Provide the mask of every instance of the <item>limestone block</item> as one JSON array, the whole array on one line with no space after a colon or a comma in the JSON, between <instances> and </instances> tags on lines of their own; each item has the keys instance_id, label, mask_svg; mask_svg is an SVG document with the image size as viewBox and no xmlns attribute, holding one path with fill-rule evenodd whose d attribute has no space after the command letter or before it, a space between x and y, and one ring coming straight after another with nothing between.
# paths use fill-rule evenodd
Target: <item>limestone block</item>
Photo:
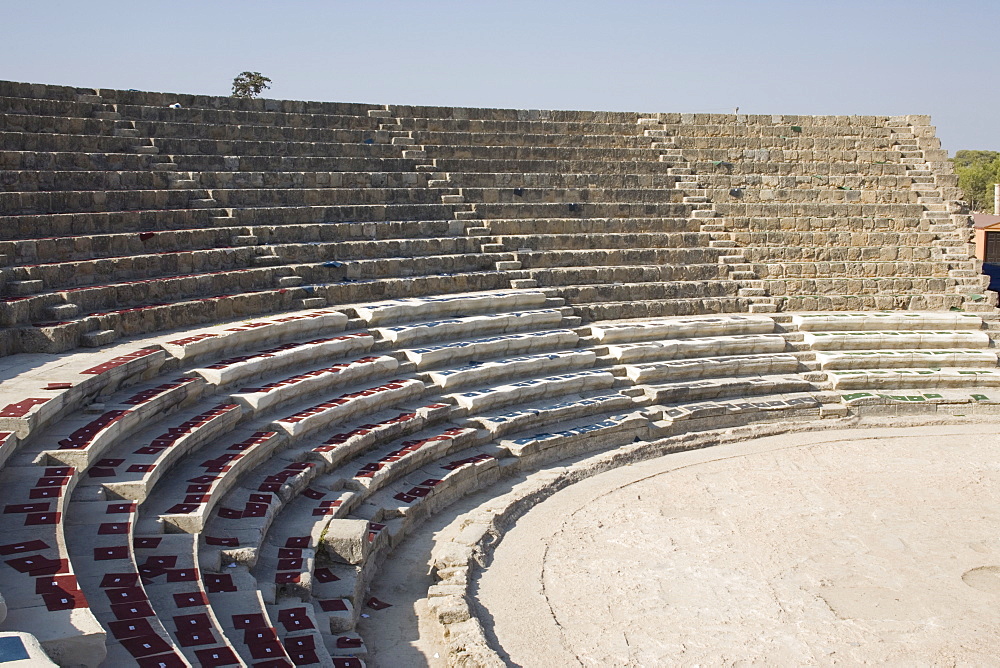
<instances>
[{"instance_id":1,"label":"limestone block","mask_svg":"<svg viewBox=\"0 0 1000 668\"><path fill-rule=\"evenodd\" d=\"M588 441L605 443L609 445L616 444L620 439L615 436L624 431L631 432L646 424L646 419L637 413L617 416L609 416L597 422L572 426L553 432L538 433L501 441L499 445L512 455L519 458L537 454L543 450L554 449L562 450L575 441Z\"/></svg>"},{"instance_id":2,"label":"limestone block","mask_svg":"<svg viewBox=\"0 0 1000 668\"><path fill-rule=\"evenodd\" d=\"M399 345L404 345L427 341L441 341L457 338L468 338L484 333L504 333L540 327L550 327L559 325L564 317L560 309L540 309L534 310L480 315L447 319L381 328L374 330L385 339Z\"/></svg>"},{"instance_id":3,"label":"limestone block","mask_svg":"<svg viewBox=\"0 0 1000 668\"><path fill-rule=\"evenodd\" d=\"M323 333L343 330L349 320L345 314L327 309L290 314L211 327L189 333L184 337L164 342L160 345L171 355L179 359L187 360L210 354L220 354L270 342L276 342L305 334L316 336Z\"/></svg>"},{"instance_id":4,"label":"limestone block","mask_svg":"<svg viewBox=\"0 0 1000 668\"><path fill-rule=\"evenodd\" d=\"M933 349L924 350L869 350L847 351L817 351L816 358L822 369L875 369L917 367L997 367L998 355L991 350Z\"/></svg>"},{"instance_id":5,"label":"limestone block","mask_svg":"<svg viewBox=\"0 0 1000 668\"><path fill-rule=\"evenodd\" d=\"M603 343L609 343L663 339L743 334L765 333L774 332L774 320L764 316L733 315L722 316L687 318L666 318L634 322L600 324L591 327L592 335Z\"/></svg>"},{"instance_id":6,"label":"limestone block","mask_svg":"<svg viewBox=\"0 0 1000 668\"><path fill-rule=\"evenodd\" d=\"M448 648L448 665L457 668L502 668L506 665L489 646L478 618L471 618L464 621L452 623L445 626L445 642Z\"/></svg>"},{"instance_id":7,"label":"limestone block","mask_svg":"<svg viewBox=\"0 0 1000 668\"><path fill-rule=\"evenodd\" d=\"M456 595L440 595L428 599L428 607L437 618L438 622L445 625L459 623L470 619L471 615L468 605L465 601L464 596L464 590Z\"/></svg>"},{"instance_id":8,"label":"limestone block","mask_svg":"<svg viewBox=\"0 0 1000 668\"><path fill-rule=\"evenodd\" d=\"M399 362L395 358L387 356L369 356L313 370L259 387L245 388L231 395L231 400L242 405L250 412L259 413L281 404L319 392L391 373L398 368Z\"/></svg>"},{"instance_id":9,"label":"limestone block","mask_svg":"<svg viewBox=\"0 0 1000 668\"><path fill-rule=\"evenodd\" d=\"M369 539L369 522L365 520L341 518L331 520L323 538L323 543L327 551L334 559L347 564L359 564L363 562L371 550L372 543Z\"/></svg>"},{"instance_id":10,"label":"limestone block","mask_svg":"<svg viewBox=\"0 0 1000 668\"><path fill-rule=\"evenodd\" d=\"M545 294L540 291L497 291L488 293L473 293L424 298L409 298L397 299L360 306L354 309L360 318L373 325L394 321L405 321L414 319L473 312L489 312L496 313L500 311L538 307L545 303Z\"/></svg>"},{"instance_id":11,"label":"limestone block","mask_svg":"<svg viewBox=\"0 0 1000 668\"><path fill-rule=\"evenodd\" d=\"M354 416L368 413L418 397L424 393L425 387L423 383L414 379L392 381L356 392L346 394L277 420L271 424L271 428L283 431L296 438L319 427L342 422Z\"/></svg>"},{"instance_id":12,"label":"limestone block","mask_svg":"<svg viewBox=\"0 0 1000 668\"><path fill-rule=\"evenodd\" d=\"M718 356L740 354L780 353L785 350L786 344L784 337L777 334L748 334L728 336L702 337L633 343L615 344L608 346L608 355L622 363Z\"/></svg>"},{"instance_id":13,"label":"limestone block","mask_svg":"<svg viewBox=\"0 0 1000 668\"><path fill-rule=\"evenodd\" d=\"M223 386L241 380L274 372L286 367L296 365L308 360L318 360L348 355L369 349L374 341L374 337L367 333L353 333L351 334L286 344L273 348L217 362L215 364L191 371L214 385Z\"/></svg>"},{"instance_id":14,"label":"limestone block","mask_svg":"<svg viewBox=\"0 0 1000 668\"><path fill-rule=\"evenodd\" d=\"M473 420L489 430L494 439L509 433L536 429L548 424L558 424L577 419L613 412L622 412L634 404L630 398L621 394L603 394L579 399L577 394L563 401L555 402L541 402L518 407L510 410L476 415Z\"/></svg>"},{"instance_id":15,"label":"limestone block","mask_svg":"<svg viewBox=\"0 0 1000 668\"><path fill-rule=\"evenodd\" d=\"M719 378L678 382L644 386L644 391L651 401L658 403L674 403L739 396L806 392L812 389L811 384L800 376L779 376L772 375L729 378Z\"/></svg>"},{"instance_id":16,"label":"limestone block","mask_svg":"<svg viewBox=\"0 0 1000 668\"><path fill-rule=\"evenodd\" d=\"M450 399L469 412L475 414L489 409L516 403L526 403L556 396L612 388L616 379L610 371L586 370L566 374L526 380L515 383L445 395Z\"/></svg>"},{"instance_id":17,"label":"limestone block","mask_svg":"<svg viewBox=\"0 0 1000 668\"><path fill-rule=\"evenodd\" d=\"M804 342L815 350L854 350L948 348L987 348L990 344L990 338L985 331L964 330L954 331L933 331L913 330L891 331L866 331L805 332L803 336Z\"/></svg>"},{"instance_id":18,"label":"limestone block","mask_svg":"<svg viewBox=\"0 0 1000 668\"><path fill-rule=\"evenodd\" d=\"M543 331L501 335L479 339L463 340L452 343L403 350L408 359L416 364L418 369L445 363L454 363L468 359L478 359L521 354L538 350L574 347L579 339L579 335L571 330L545 330Z\"/></svg>"},{"instance_id":19,"label":"limestone block","mask_svg":"<svg viewBox=\"0 0 1000 668\"><path fill-rule=\"evenodd\" d=\"M982 328L982 319L975 314L950 312L925 313L906 311L874 311L862 313L805 313L792 315L792 323L801 331L856 331L889 330L977 330Z\"/></svg>"},{"instance_id":20,"label":"limestone block","mask_svg":"<svg viewBox=\"0 0 1000 668\"><path fill-rule=\"evenodd\" d=\"M449 389L473 383L489 384L500 378L511 378L524 375L551 374L557 371L592 367L596 360L596 354L592 351L572 351L554 352L535 355L515 357L480 363L473 363L463 367L430 372L428 375L432 383L443 389Z\"/></svg>"},{"instance_id":21,"label":"limestone block","mask_svg":"<svg viewBox=\"0 0 1000 668\"><path fill-rule=\"evenodd\" d=\"M989 388L1000 386L1000 371L993 369L961 369L946 368L942 369L888 369L838 370L829 372L829 378L836 390L852 389L896 389L933 387L938 388L965 387L974 388L978 387Z\"/></svg>"},{"instance_id":22,"label":"limestone block","mask_svg":"<svg viewBox=\"0 0 1000 668\"><path fill-rule=\"evenodd\" d=\"M99 347L111 344L117 339L117 333L112 329L100 330L86 333L81 336L80 345L84 347Z\"/></svg>"},{"instance_id":23,"label":"limestone block","mask_svg":"<svg viewBox=\"0 0 1000 668\"><path fill-rule=\"evenodd\" d=\"M627 365L625 369L628 377L635 383L646 383L661 380L674 380L734 376L759 375L796 372L799 364L798 359L792 354L774 354L770 355L750 355L718 357L657 362L638 365Z\"/></svg>"}]
</instances>

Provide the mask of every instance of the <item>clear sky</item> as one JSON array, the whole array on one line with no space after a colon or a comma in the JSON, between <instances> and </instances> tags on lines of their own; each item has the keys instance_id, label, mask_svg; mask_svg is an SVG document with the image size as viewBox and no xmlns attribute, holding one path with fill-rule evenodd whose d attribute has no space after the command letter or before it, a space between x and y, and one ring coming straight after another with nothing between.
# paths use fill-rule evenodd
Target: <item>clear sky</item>
<instances>
[{"instance_id":1,"label":"clear sky","mask_svg":"<svg viewBox=\"0 0 1000 668\"><path fill-rule=\"evenodd\" d=\"M605 1L509 0L167 0L0 0L0 79L97 87L228 95L233 76L244 70L257 70L274 80L267 97L380 103L561 109L706 112L802 114L931 114L946 149L1000 149L1000 127L995 120L1000 94L995 87L1000 59L1000 0L634 0Z\"/></svg>"}]
</instances>

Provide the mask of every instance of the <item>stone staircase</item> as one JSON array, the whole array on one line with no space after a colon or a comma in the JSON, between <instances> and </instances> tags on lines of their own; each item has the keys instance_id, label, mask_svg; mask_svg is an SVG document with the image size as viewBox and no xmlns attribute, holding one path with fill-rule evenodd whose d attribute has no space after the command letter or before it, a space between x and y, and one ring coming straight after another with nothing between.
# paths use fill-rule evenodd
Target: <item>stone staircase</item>
<instances>
[{"instance_id":1,"label":"stone staircase","mask_svg":"<svg viewBox=\"0 0 1000 668\"><path fill-rule=\"evenodd\" d=\"M917 195L917 201L925 207L921 220L928 230L935 235L934 247L936 258L948 265L948 274L955 282L954 291L963 295L963 309L974 312L992 313L997 304L997 295L988 291L989 278L981 273L981 263L974 258L972 243L973 230L967 209L958 201L962 196L946 152L940 149L940 142L934 135L934 128L929 125L929 117L906 117L908 118L889 122L895 148L899 150L911 181L910 189Z\"/></svg>"},{"instance_id":2,"label":"stone staircase","mask_svg":"<svg viewBox=\"0 0 1000 668\"><path fill-rule=\"evenodd\" d=\"M778 310L777 301L769 296L766 288L744 256L738 253L738 246L726 228L725 221L714 208L708 190L704 188L698 177L690 167L682 149L673 140L673 132L664 128L658 117L639 118L639 125L644 128L644 134L652 139L651 148L659 152L659 161L671 164L667 174L679 178L673 186L683 192L682 202L692 205L692 218L701 220L701 231L709 235L709 245L713 248L732 249L732 254L720 256L719 262L726 266L730 279L740 284L738 296L747 298L748 311L752 313L773 313Z\"/></svg>"}]
</instances>

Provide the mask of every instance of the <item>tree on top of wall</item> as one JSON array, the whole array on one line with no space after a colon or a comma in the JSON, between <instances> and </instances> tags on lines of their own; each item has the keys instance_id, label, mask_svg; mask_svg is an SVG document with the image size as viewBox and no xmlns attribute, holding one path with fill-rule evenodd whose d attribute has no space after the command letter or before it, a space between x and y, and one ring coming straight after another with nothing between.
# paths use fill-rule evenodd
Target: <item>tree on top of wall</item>
<instances>
[{"instance_id":1,"label":"tree on top of wall","mask_svg":"<svg viewBox=\"0 0 1000 668\"><path fill-rule=\"evenodd\" d=\"M270 79L259 72L244 71L235 77L232 84L232 97L238 98L249 99L255 98L264 90L269 88Z\"/></svg>"}]
</instances>

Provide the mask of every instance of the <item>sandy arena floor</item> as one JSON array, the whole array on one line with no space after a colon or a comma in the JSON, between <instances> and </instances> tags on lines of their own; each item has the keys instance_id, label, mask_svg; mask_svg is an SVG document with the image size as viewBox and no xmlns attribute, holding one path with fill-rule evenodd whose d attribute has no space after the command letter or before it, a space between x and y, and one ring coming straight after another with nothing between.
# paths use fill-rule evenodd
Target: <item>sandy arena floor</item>
<instances>
[{"instance_id":1,"label":"sandy arena floor","mask_svg":"<svg viewBox=\"0 0 1000 668\"><path fill-rule=\"evenodd\" d=\"M494 561L479 580L478 595L488 627L511 662L525 667L699 665L848 665L870 663L897 665L997 665L1000 653L1000 427L982 424L790 434L677 454L611 471L564 489L523 516L498 547Z\"/></svg>"}]
</instances>

